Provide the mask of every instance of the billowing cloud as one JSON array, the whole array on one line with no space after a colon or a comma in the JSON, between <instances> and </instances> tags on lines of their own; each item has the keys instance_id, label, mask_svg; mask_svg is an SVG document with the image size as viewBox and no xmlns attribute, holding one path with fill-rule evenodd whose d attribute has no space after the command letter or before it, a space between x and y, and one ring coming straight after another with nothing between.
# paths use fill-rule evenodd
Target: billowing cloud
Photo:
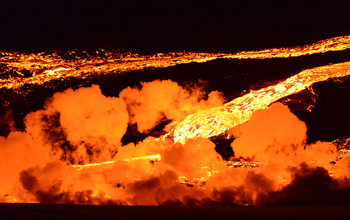
<instances>
[{"instance_id":1,"label":"billowing cloud","mask_svg":"<svg viewBox=\"0 0 350 220\"><path fill-rule=\"evenodd\" d=\"M69 89L61 93L56 93L46 104L45 109L30 113L26 118L27 131L35 137L39 137L44 136L51 145L59 144L58 148L70 148L74 155L75 161L85 162L98 161L102 162L110 159L121 145L120 141L127 128L128 115L124 101L119 98L104 96L98 86L94 85L92 87L86 88L80 88L75 91Z\"/></svg>"},{"instance_id":2,"label":"billowing cloud","mask_svg":"<svg viewBox=\"0 0 350 220\"><path fill-rule=\"evenodd\" d=\"M220 105L222 104L224 100L222 95L220 92L214 91L208 94L208 99L204 100L204 93L201 87L197 87L194 89L185 89L176 83L170 80L157 80L150 82L145 82L141 83L142 89L128 87L120 93L120 98L124 99L127 105L130 115L130 123L137 123L140 132L146 132L153 128L164 117L177 121L181 120L189 114L202 110Z\"/></svg>"},{"instance_id":3,"label":"billowing cloud","mask_svg":"<svg viewBox=\"0 0 350 220\"><path fill-rule=\"evenodd\" d=\"M235 128L235 132L238 136L231 145L237 157L254 158L259 161L267 160L270 155L274 155L280 153L289 155L290 154L294 155L297 148L303 148L306 138L306 127L305 123L299 120L295 115L291 113L288 107L280 103L276 103L271 105L268 109L262 110L258 110L253 113L251 120Z\"/></svg>"},{"instance_id":4,"label":"billowing cloud","mask_svg":"<svg viewBox=\"0 0 350 220\"><path fill-rule=\"evenodd\" d=\"M350 160L346 155L341 159L337 148L333 143L318 142L306 146L306 125L290 112L287 106L277 102L267 109L254 112L250 121L230 130L236 137L232 144L236 157L229 162L222 160L220 155L215 151L215 144L206 138L189 139L183 144L174 142L170 133L159 138L149 136L143 141L122 146L121 141L128 125L137 123L139 131L146 133L165 118L177 121L181 120L188 114L222 104L222 95L218 92L211 92L206 99L200 86L190 89L185 89L170 80L142 83L142 89L134 88L127 88L120 93L120 97L105 97L98 86L69 90L56 94L46 102L44 109L28 114L25 119L26 132L13 131L6 137L0 137L0 168L2 172L0 179L0 202L32 202L107 205L227 205L327 205L348 204L350 181Z\"/></svg>"}]
</instances>

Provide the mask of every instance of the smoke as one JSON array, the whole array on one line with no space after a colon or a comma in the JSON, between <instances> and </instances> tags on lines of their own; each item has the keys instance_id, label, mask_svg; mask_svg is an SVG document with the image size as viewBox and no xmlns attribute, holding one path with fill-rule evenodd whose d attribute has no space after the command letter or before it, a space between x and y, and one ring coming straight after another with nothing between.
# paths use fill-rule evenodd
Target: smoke
<instances>
[{"instance_id":1,"label":"smoke","mask_svg":"<svg viewBox=\"0 0 350 220\"><path fill-rule=\"evenodd\" d=\"M0 201L7 201L6 197L10 196L15 190L17 195L21 195L25 190L20 187L18 183L19 179L18 178L19 173L24 169L27 169L33 166L43 166L50 161L59 159L51 155L49 150L43 146L41 142L33 139L31 137L28 133L16 132L11 132L7 138L0 137L0 147L1 151L0 158L0 165L1 169L0 184L1 188Z\"/></svg>"},{"instance_id":2,"label":"smoke","mask_svg":"<svg viewBox=\"0 0 350 220\"><path fill-rule=\"evenodd\" d=\"M209 164L214 163L220 160L220 155L214 150L215 146L212 142L207 139L201 138L196 139L191 139L186 142L183 147L181 143L176 143L172 146L164 150L161 154L164 164L169 165L172 169L177 171L180 176L185 176L189 179L199 178L203 176L203 170L197 168L204 164Z\"/></svg>"},{"instance_id":3,"label":"smoke","mask_svg":"<svg viewBox=\"0 0 350 220\"><path fill-rule=\"evenodd\" d=\"M140 132L147 133L165 118L175 121L180 121L188 114L222 104L223 100L221 93L212 92L206 96L201 86L185 89L170 80L142 83L142 88L125 88L118 97L105 97L98 86L69 90L56 94L47 101L43 109L29 114L25 117L26 132L13 131L6 137L0 137L0 164L2 172L0 179L0 202L29 202L110 205L182 205L186 206L211 205L330 205L349 204L350 188L350 157L339 158L337 147L331 143L321 142L306 145L306 125L290 112L287 106L280 103L273 104L267 109L254 112L250 121L230 130L236 137L231 146L236 154L229 165L214 149L216 145L208 139L201 138L188 140L183 144L174 142L171 135L156 138L149 136L143 141L122 146L121 140L127 129L128 125L136 123ZM72 165L94 163L87 167ZM159 155L159 160L148 156ZM254 167L252 162L257 162L258 166ZM232 163L239 163L236 168ZM103 164L95 163L109 161Z\"/></svg>"},{"instance_id":4,"label":"smoke","mask_svg":"<svg viewBox=\"0 0 350 220\"><path fill-rule=\"evenodd\" d=\"M44 110L40 110L29 114L25 119L27 132L34 138L40 139L53 147L57 151L62 151L61 154L68 154L71 152L74 154L67 156L67 155L62 156L72 162L86 163L91 162L102 162L110 159L121 145L120 141L127 128L128 114L126 110L126 106L122 99L113 97L105 97L101 92L98 86L94 85L89 88L80 88L75 91L69 89L61 93L56 93L46 104Z\"/></svg>"},{"instance_id":5,"label":"smoke","mask_svg":"<svg viewBox=\"0 0 350 220\"><path fill-rule=\"evenodd\" d=\"M80 88L78 91L68 90L63 93L59 93L54 95L51 105L56 111L60 112L60 123L67 133L67 139L75 145L78 145L78 149L82 146L91 146L91 151L101 151L100 156L104 160L109 159L111 156L103 154L104 149L108 149L112 154L120 145L120 141L127 128L127 121L128 115L125 103L120 98L110 97L105 97L97 86L95 84L90 88Z\"/></svg>"},{"instance_id":6,"label":"smoke","mask_svg":"<svg viewBox=\"0 0 350 220\"><path fill-rule=\"evenodd\" d=\"M119 95L125 102L127 104L130 117L129 123L133 124L137 123L139 132L146 133L158 124L159 121L164 117L176 121L180 121L190 114L209 108L218 106L222 104L224 100L222 95L220 92L214 91L208 94L208 100L204 99L203 85L189 89L185 89L178 85L177 83L170 80L156 80L152 82L145 82L141 83L142 89L128 87L122 91Z\"/></svg>"},{"instance_id":7,"label":"smoke","mask_svg":"<svg viewBox=\"0 0 350 220\"><path fill-rule=\"evenodd\" d=\"M145 132L156 125L164 117L175 120L180 120L188 114L210 107L222 104L223 100L220 92L211 92L206 100L202 85L191 89L184 89L176 83L169 80L165 81L157 81L146 83L142 83L143 89L127 88L120 93L120 97L107 97L102 94L100 88L95 85L88 88L80 88L75 91L71 89L56 94L46 102L43 109L29 114L25 117L26 132L11 132L6 138L1 136L1 166L3 173L0 183L2 194L1 201L17 201L62 202L83 201L80 197L77 201L76 193L91 198L96 196L90 192L97 190L96 179L104 182L109 174L84 173L78 174L74 168L69 167L68 171L58 167L70 164L81 164L107 161L112 159L121 160L139 156L144 156L152 153L159 153L159 151L145 142L141 143L136 147L132 143L122 148L121 139L126 131L128 123L137 123L140 130ZM135 170L134 166L128 172L113 181L118 185L122 178L126 179L130 176L130 172L141 173L147 173L147 169L142 169ZM6 124L11 119L10 115L5 115ZM48 167L56 167L53 171L48 171ZM124 162L121 167L128 167ZM119 162L114 166L119 168ZM124 172L116 171L120 174Z\"/></svg>"},{"instance_id":8,"label":"smoke","mask_svg":"<svg viewBox=\"0 0 350 220\"><path fill-rule=\"evenodd\" d=\"M256 201L256 205L286 205L290 206L303 205L320 205L324 206L337 205L350 205L349 195L350 197L350 186L340 187L338 181L330 176L328 171L322 167L310 167L305 162L296 167L291 167L289 170L293 177L291 183L284 187L278 191L272 191L268 193L260 194Z\"/></svg>"},{"instance_id":9,"label":"smoke","mask_svg":"<svg viewBox=\"0 0 350 220\"><path fill-rule=\"evenodd\" d=\"M263 162L269 160L271 156L278 154L293 155L298 148L303 148L306 140L306 127L305 123L299 120L295 115L291 113L288 107L280 103L276 103L271 105L268 109L262 110L257 110L252 116L251 120L244 124L235 128L236 135L237 137L231 145L234 151L236 156L240 156L246 158L252 158L258 161Z\"/></svg>"}]
</instances>

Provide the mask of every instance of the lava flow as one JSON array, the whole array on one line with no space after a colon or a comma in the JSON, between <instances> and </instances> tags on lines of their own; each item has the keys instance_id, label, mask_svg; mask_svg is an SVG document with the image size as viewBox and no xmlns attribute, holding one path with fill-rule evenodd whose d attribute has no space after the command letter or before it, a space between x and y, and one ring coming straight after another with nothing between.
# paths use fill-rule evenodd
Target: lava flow
<instances>
[{"instance_id":1,"label":"lava flow","mask_svg":"<svg viewBox=\"0 0 350 220\"><path fill-rule=\"evenodd\" d=\"M210 109L188 116L175 128L174 135L174 141L184 143L187 138L191 138L202 137L207 138L221 134L233 127L249 120L253 112L259 109L266 109L272 103L284 97L301 91L307 88L317 82L324 81L330 78L336 78L349 75L350 73L350 62L346 62L337 64L319 67L311 69L305 70L295 75L276 85L271 86L255 91L251 91L250 93L233 100L225 104L225 105Z\"/></svg>"},{"instance_id":2,"label":"lava flow","mask_svg":"<svg viewBox=\"0 0 350 220\"><path fill-rule=\"evenodd\" d=\"M256 51L243 51L235 54L179 52L165 54L161 53L143 56L136 54L121 54L117 52L106 51L102 49L89 54L84 51L55 52L51 54L40 53L36 54L32 54L0 52L0 60L1 64L0 69L3 76L0 80L0 88L13 89L18 89L27 84L32 84L41 85L47 82L55 80L64 80L71 77L85 78L91 75L110 74L121 74L127 72L148 68L161 68L194 62L201 63L220 58L233 59L259 59L282 58L296 57L318 53L323 53L331 51L341 51L350 48L350 36L342 36L320 41L310 45L305 45L301 47L285 48L275 48Z\"/></svg>"},{"instance_id":3,"label":"lava flow","mask_svg":"<svg viewBox=\"0 0 350 220\"><path fill-rule=\"evenodd\" d=\"M0 177L0 202L27 202L104 205L287 205L350 205L350 177L349 136L342 141L306 143L307 125L277 100L309 88L312 84L332 78L342 79L350 74L350 61L305 70L274 85L252 91L225 104L222 93L214 90L206 96L201 87L185 88L170 80L158 80L141 83L142 88L127 87L120 92L118 97L105 97L98 85L58 92L48 99L42 109L30 113L24 118L25 131L12 130L7 137L0 137L0 165L2 173ZM118 54L101 50L93 54L82 52L55 53L50 55L40 54L1 53L2 70L1 89L20 90L24 84L41 85L53 80L64 80L70 77L84 78L89 75L125 73L136 69L164 67L191 62L204 62L218 58L237 59L261 59L284 58L348 49L350 45L350 36L343 36L317 42L303 47L271 49L233 54L173 53L148 56ZM222 134L228 135L234 139L230 145L235 153L228 161L215 151L215 144L208 138ZM142 141L123 145L121 141L129 126L137 123L137 131L148 137ZM148 134L165 118L172 121L157 138Z\"/></svg>"}]
</instances>

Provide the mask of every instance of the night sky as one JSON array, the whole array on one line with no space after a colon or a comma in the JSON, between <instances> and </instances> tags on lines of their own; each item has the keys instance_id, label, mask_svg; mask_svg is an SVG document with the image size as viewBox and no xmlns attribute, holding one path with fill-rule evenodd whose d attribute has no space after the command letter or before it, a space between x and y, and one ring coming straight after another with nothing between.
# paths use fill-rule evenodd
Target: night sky
<instances>
[{"instance_id":1,"label":"night sky","mask_svg":"<svg viewBox=\"0 0 350 220\"><path fill-rule=\"evenodd\" d=\"M344 1L204 1L139 1L129 0L127 1L5 1L1 3L0 16L0 51L40 52L44 51L81 49L86 50L94 50L99 48L120 50L124 52L129 51L136 53L145 54L160 52L190 51L197 52L235 52L243 50L252 50L276 47L283 47L301 45L332 37L350 34L350 1Z\"/></svg>"}]
</instances>

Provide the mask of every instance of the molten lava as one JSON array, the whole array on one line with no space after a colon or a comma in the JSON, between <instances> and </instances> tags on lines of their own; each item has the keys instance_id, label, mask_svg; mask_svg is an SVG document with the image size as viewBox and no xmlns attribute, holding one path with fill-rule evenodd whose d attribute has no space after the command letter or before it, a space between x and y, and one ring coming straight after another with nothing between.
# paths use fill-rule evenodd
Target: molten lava
<instances>
[{"instance_id":1,"label":"molten lava","mask_svg":"<svg viewBox=\"0 0 350 220\"><path fill-rule=\"evenodd\" d=\"M187 138L191 138L202 137L207 138L219 135L232 128L249 120L253 112L259 109L265 109L272 103L284 97L301 91L307 88L317 82L324 81L330 78L335 78L350 75L350 62L336 64L305 70L295 75L276 85L267 87L256 91L251 91L250 93L235 99L219 107L210 109L187 116L187 118L177 125L174 131L174 138L175 142L180 142L184 143Z\"/></svg>"},{"instance_id":2,"label":"molten lava","mask_svg":"<svg viewBox=\"0 0 350 220\"><path fill-rule=\"evenodd\" d=\"M107 162L95 163L88 164L82 165L73 165L71 166L77 169L77 171L81 171L82 170L90 167L94 167L98 166L112 164L116 162L114 161L105 161ZM140 157L139 157L128 159L123 160L125 161L144 160L146 160L156 161L157 162L161 160L161 156L158 154L156 155L151 155Z\"/></svg>"},{"instance_id":3,"label":"molten lava","mask_svg":"<svg viewBox=\"0 0 350 220\"><path fill-rule=\"evenodd\" d=\"M90 54L84 51L70 51L65 53L55 52L51 54L40 53L34 54L0 52L0 58L1 64L5 66L1 72L9 73L9 77L3 77L0 81L0 88L13 89L21 88L25 84L35 84L40 85L53 80L63 80L70 77L85 78L91 75L110 74L121 74L127 72L148 68L163 68L176 65L194 62L202 63L220 58L233 59L260 59L283 58L295 57L333 51L342 51L350 48L350 36L342 36L319 41L313 44L300 47L286 48L275 48L256 51L243 51L235 54L179 52L166 54L160 53L152 55L143 56L136 54L121 54L117 52L110 52L102 49Z\"/></svg>"}]
</instances>

